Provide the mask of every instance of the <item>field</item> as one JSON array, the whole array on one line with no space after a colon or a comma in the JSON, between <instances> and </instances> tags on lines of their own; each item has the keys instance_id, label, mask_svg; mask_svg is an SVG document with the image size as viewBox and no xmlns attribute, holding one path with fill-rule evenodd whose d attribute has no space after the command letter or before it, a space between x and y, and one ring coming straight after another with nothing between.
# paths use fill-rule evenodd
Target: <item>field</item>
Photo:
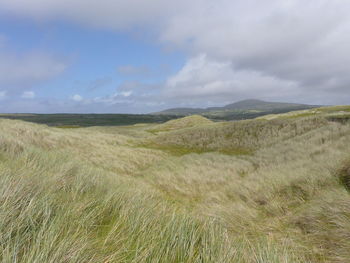
<instances>
[{"instance_id":1,"label":"field","mask_svg":"<svg viewBox=\"0 0 350 263\"><path fill-rule=\"evenodd\" d=\"M93 127L76 128L77 123L63 123L54 127L17 120L0 119L0 262L72 263L155 262L176 263L237 262L280 263L348 262L350 257L350 106L337 106L262 116L256 119L233 122L213 122L201 116L191 116L162 123L146 123L124 126L108 126L98 123Z\"/></svg>"},{"instance_id":2,"label":"field","mask_svg":"<svg viewBox=\"0 0 350 263\"><path fill-rule=\"evenodd\" d=\"M131 125L141 123L161 123L169 120L178 118L183 116L156 115L142 114L0 114L0 118L13 119L21 120L41 124L45 124L50 126L54 126L71 128L78 127L101 126L112 126Z\"/></svg>"},{"instance_id":3,"label":"field","mask_svg":"<svg viewBox=\"0 0 350 263\"><path fill-rule=\"evenodd\" d=\"M121 126L138 124L143 123L161 123L190 115L187 111L179 112L169 110L171 111L159 114L78 114L23 114L19 113L15 114L0 114L0 118L20 120L41 124L45 124L50 126L72 128L98 126ZM316 106L305 105L295 106L293 104L283 103L276 103L260 102L265 104L256 108L248 109L235 109L215 110L208 112L201 112L202 116L217 121L242 120L251 119L270 114L277 114L284 113L301 109L308 109ZM247 103L243 101L242 104Z\"/></svg>"}]
</instances>

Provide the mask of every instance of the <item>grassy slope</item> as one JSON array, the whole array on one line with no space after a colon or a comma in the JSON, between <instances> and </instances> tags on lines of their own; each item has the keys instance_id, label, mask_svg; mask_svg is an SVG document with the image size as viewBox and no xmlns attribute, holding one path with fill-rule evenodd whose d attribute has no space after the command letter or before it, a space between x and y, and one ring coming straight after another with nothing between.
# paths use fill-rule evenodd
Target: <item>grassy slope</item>
<instances>
[{"instance_id":1,"label":"grassy slope","mask_svg":"<svg viewBox=\"0 0 350 263\"><path fill-rule=\"evenodd\" d=\"M348 188L350 161L350 124L346 121L333 121L330 116L346 116L349 107L274 116L265 119L230 123L209 123L190 119L191 127L169 123L164 126L154 125L140 125L124 127L99 127L72 129L60 129L11 120L0 120L0 257L2 262L344 262L350 257L350 197Z\"/></svg>"},{"instance_id":2,"label":"grassy slope","mask_svg":"<svg viewBox=\"0 0 350 263\"><path fill-rule=\"evenodd\" d=\"M192 115L179 119L171 120L165 123L157 125L156 127L152 127L149 131L154 133L163 132L182 129L195 127L213 123L213 122L206 118L199 115Z\"/></svg>"}]
</instances>

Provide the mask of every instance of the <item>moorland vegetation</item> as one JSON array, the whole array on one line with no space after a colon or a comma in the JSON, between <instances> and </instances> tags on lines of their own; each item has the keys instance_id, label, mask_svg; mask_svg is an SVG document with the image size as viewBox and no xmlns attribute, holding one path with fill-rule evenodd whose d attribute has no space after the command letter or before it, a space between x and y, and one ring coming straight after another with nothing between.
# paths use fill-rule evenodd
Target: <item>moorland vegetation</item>
<instances>
[{"instance_id":1,"label":"moorland vegetation","mask_svg":"<svg viewBox=\"0 0 350 263\"><path fill-rule=\"evenodd\" d=\"M49 263L66 262L180 262L270 262L274 263L309 262L348 262L350 254L350 106L313 109L265 116L256 119L233 122L213 122L200 116L192 116L162 124L142 124L118 127L58 128L16 120L0 119L0 261Z\"/></svg>"}]
</instances>

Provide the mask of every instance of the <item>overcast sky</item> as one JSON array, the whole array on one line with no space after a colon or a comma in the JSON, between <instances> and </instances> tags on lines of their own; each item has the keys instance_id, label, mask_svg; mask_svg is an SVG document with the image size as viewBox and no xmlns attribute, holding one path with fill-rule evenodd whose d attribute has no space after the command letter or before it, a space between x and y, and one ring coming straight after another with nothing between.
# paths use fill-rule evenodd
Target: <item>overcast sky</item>
<instances>
[{"instance_id":1,"label":"overcast sky","mask_svg":"<svg viewBox=\"0 0 350 263\"><path fill-rule=\"evenodd\" d=\"M146 113L168 108L188 106L195 107L219 106L243 99L257 99L315 104L350 104L350 1L346 0L201 0L127 0L0 0L0 112L79 112Z\"/></svg>"}]
</instances>

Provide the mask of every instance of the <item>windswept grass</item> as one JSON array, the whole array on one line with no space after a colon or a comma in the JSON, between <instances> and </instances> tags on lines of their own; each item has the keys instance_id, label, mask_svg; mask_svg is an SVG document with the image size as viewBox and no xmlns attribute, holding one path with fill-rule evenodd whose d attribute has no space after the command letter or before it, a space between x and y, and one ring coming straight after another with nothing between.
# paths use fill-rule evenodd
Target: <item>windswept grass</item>
<instances>
[{"instance_id":1,"label":"windswept grass","mask_svg":"<svg viewBox=\"0 0 350 263\"><path fill-rule=\"evenodd\" d=\"M329 124L324 118L305 118L307 119L287 120L276 120L268 121L260 120L219 123L213 125L193 127L194 128L179 129L150 138L150 143L156 145L166 147L181 147L206 152L211 151L244 152L248 153L261 147L265 147L303 134L309 131Z\"/></svg>"},{"instance_id":2,"label":"windswept grass","mask_svg":"<svg viewBox=\"0 0 350 263\"><path fill-rule=\"evenodd\" d=\"M148 131L156 134L156 133L187 128L196 127L206 125L214 123L213 122L206 118L202 116L198 115L191 115L193 116L188 116L180 119L172 120L162 124L160 124L148 130Z\"/></svg>"},{"instance_id":3,"label":"windswept grass","mask_svg":"<svg viewBox=\"0 0 350 263\"><path fill-rule=\"evenodd\" d=\"M212 262L230 255L231 248L225 237L225 231L213 221L195 219L185 214L182 210L163 201L157 193L141 181L123 177L95 167L83 160L78 160L67 152L60 150L47 150L44 143L21 144L1 138L0 191L0 214L1 218L0 233L0 256L2 262L158 262L162 260L166 262ZM25 123L12 128L24 128ZM4 122L9 126L17 123Z\"/></svg>"},{"instance_id":4,"label":"windswept grass","mask_svg":"<svg viewBox=\"0 0 350 263\"><path fill-rule=\"evenodd\" d=\"M347 262L350 257L350 196L349 192L350 150L350 122L332 122L320 113L315 116L301 116L294 118L279 117L272 120L256 120L227 123L212 123L205 121L197 125L188 124L187 119L160 126L151 124L122 127L102 127L71 129L52 128L20 121L0 120L0 262L142 262L223 262L262 263Z\"/></svg>"}]
</instances>

